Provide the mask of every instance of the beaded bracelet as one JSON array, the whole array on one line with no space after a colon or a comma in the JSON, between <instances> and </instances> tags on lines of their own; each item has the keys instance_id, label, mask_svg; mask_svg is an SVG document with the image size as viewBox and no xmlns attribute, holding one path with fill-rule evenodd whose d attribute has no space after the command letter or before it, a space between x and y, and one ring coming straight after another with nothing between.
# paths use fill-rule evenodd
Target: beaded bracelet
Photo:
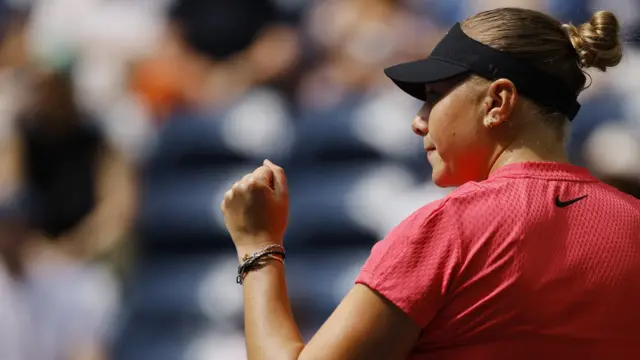
<instances>
[{"instance_id":1,"label":"beaded bracelet","mask_svg":"<svg viewBox=\"0 0 640 360\"><path fill-rule=\"evenodd\" d=\"M243 257L241 266L239 264L236 280L238 284L242 285L245 278L248 272L257 270L266 265L266 259L278 260L284 264L285 254L284 248L280 245L270 245L250 256L247 254Z\"/></svg>"}]
</instances>

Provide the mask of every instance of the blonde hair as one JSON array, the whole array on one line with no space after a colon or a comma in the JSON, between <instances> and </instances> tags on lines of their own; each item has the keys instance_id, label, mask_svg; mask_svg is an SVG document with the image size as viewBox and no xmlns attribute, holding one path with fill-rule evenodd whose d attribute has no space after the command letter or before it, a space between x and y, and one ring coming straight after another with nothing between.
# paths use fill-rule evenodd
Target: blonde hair
<instances>
[{"instance_id":1,"label":"blonde hair","mask_svg":"<svg viewBox=\"0 0 640 360\"><path fill-rule=\"evenodd\" d=\"M596 68L603 71L620 63L622 56L622 47L620 37L620 25L615 15L607 11L596 12L588 22L578 26L563 24L548 15L532 10L517 8L500 8L479 13L465 20L461 25L464 32L470 37L488 46L508 53L563 81L569 89L578 94L585 89L587 76L584 70L588 68Z\"/></svg>"}]
</instances>

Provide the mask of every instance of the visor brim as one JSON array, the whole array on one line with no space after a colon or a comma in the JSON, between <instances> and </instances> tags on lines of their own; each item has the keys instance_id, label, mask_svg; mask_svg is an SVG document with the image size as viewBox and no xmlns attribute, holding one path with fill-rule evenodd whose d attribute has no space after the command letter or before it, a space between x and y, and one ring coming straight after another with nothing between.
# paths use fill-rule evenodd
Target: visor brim
<instances>
[{"instance_id":1,"label":"visor brim","mask_svg":"<svg viewBox=\"0 0 640 360\"><path fill-rule=\"evenodd\" d=\"M433 58L424 59L400 64L385 69L384 72L402 91L421 101L425 101L425 84L435 83L456 77L469 72L469 69L460 65Z\"/></svg>"}]
</instances>

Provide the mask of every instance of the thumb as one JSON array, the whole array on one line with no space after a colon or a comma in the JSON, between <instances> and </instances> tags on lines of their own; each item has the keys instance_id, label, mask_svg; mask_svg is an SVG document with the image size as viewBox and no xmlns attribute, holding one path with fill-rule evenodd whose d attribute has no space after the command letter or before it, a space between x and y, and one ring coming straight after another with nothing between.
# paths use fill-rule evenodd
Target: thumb
<instances>
[{"instance_id":1,"label":"thumb","mask_svg":"<svg viewBox=\"0 0 640 360\"><path fill-rule=\"evenodd\" d=\"M265 160L263 164L268 167L272 171L274 179L274 188L277 195L283 197L288 198L288 188L287 181L284 169L268 160Z\"/></svg>"}]
</instances>

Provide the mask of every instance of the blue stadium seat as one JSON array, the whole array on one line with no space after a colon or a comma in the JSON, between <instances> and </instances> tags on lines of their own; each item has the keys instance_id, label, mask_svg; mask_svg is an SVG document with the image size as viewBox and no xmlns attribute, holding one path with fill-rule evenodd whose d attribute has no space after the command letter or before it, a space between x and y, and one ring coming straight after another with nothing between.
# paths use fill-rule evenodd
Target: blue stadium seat
<instances>
[{"instance_id":1,"label":"blue stadium seat","mask_svg":"<svg viewBox=\"0 0 640 360\"><path fill-rule=\"evenodd\" d=\"M363 222L359 216L374 213L378 216L384 216L384 203L379 201L355 201L354 197L376 200L383 196L394 198L393 193L405 190L416 183L416 176L396 163L370 162L310 165L304 168L292 167L287 170L291 205L289 226L285 237L290 247L305 249L312 247L336 247L369 246L381 235L369 222ZM211 251L231 249L232 245L225 228L219 207L225 192L235 181L260 164L245 164L238 166L221 168L216 171L184 171L147 181L144 190L137 229L146 251L165 253ZM366 185L371 179L376 185Z\"/></svg>"},{"instance_id":2,"label":"blue stadium seat","mask_svg":"<svg viewBox=\"0 0 640 360\"><path fill-rule=\"evenodd\" d=\"M557 18L564 23L580 24L589 20L591 12L589 0L551 0L548 5L549 11Z\"/></svg>"},{"instance_id":3,"label":"blue stadium seat","mask_svg":"<svg viewBox=\"0 0 640 360\"><path fill-rule=\"evenodd\" d=\"M147 167L152 170L166 169L170 171L185 167L189 168L218 166L243 161L242 157L232 151L224 142L221 127L221 122L219 118L208 118L196 115L186 114L180 114L175 116L164 125L159 134L156 145L151 154Z\"/></svg>"},{"instance_id":4,"label":"blue stadium seat","mask_svg":"<svg viewBox=\"0 0 640 360\"><path fill-rule=\"evenodd\" d=\"M130 334L126 343L118 344L111 352L111 357L116 360L187 360L185 355L188 341L179 342L174 339L166 340L154 332L141 332Z\"/></svg>"},{"instance_id":5,"label":"blue stadium seat","mask_svg":"<svg viewBox=\"0 0 640 360\"><path fill-rule=\"evenodd\" d=\"M340 164L382 160L395 162L407 166L413 170L417 176L424 178L430 171L425 156L421 139L411 133L410 121L415 109L419 109L419 102L406 98L404 94L397 94L395 87L392 92L384 92L362 95L353 95L345 101L332 109L318 110L303 110L298 120L296 142L287 164L295 168L305 168L314 164Z\"/></svg>"},{"instance_id":6,"label":"blue stadium seat","mask_svg":"<svg viewBox=\"0 0 640 360\"><path fill-rule=\"evenodd\" d=\"M148 168L157 171L163 170L174 171L181 168L217 167L247 161L261 161L266 157L276 161L281 161L286 157L289 144L293 142L294 133L290 121L290 116L284 99L278 92L268 88L258 88L251 91L226 108L206 113L176 113L161 129L156 145L151 154Z\"/></svg>"},{"instance_id":7,"label":"blue stadium seat","mask_svg":"<svg viewBox=\"0 0 640 360\"><path fill-rule=\"evenodd\" d=\"M227 252L212 256L176 256L142 261L137 267L131 281L124 305L126 310L119 335L113 345L114 358L118 360L183 359L191 343L203 333L211 329L229 329L233 331L242 331L241 296L241 287L235 284L235 252ZM294 314L303 333L308 338L328 317L351 287L362 265L368 256L370 248L364 247L351 250L325 250L289 251L286 263L288 284ZM233 295L239 299L233 302Z\"/></svg>"},{"instance_id":8,"label":"blue stadium seat","mask_svg":"<svg viewBox=\"0 0 640 360\"><path fill-rule=\"evenodd\" d=\"M221 168L216 171L182 171L175 174L147 180L143 190L137 230L144 244L151 248L166 246L172 251L190 247L215 249L231 247L219 210L219 205L226 190L244 174L253 170L257 164ZM307 246L304 244L318 244L326 246L363 244L368 245L375 239L373 235L360 227L349 217L346 197L356 184L371 169L380 164L375 163L335 165L331 167L311 166L298 170L294 168L288 172L291 200L290 224L287 236L292 246Z\"/></svg>"},{"instance_id":9,"label":"blue stadium seat","mask_svg":"<svg viewBox=\"0 0 640 360\"><path fill-rule=\"evenodd\" d=\"M324 111L304 112L297 121L298 125L296 141L292 154L292 161L297 164L355 161L377 159L382 157L377 151L361 141L356 135L352 119L360 104L356 102L347 101L333 109Z\"/></svg>"},{"instance_id":10,"label":"blue stadium seat","mask_svg":"<svg viewBox=\"0 0 640 360\"><path fill-rule=\"evenodd\" d=\"M144 259L137 265L131 278L123 305L125 309L118 336L113 345L116 359L156 359L182 359L189 344L201 334L216 326L226 325L232 328L240 328L242 323L241 304L227 296L234 296L241 299L241 288L235 284L236 257L232 251L218 256L211 255L183 256L177 255ZM230 290L236 290L236 294L229 294ZM229 304L235 304L235 308L229 308Z\"/></svg>"},{"instance_id":11,"label":"blue stadium seat","mask_svg":"<svg viewBox=\"0 0 640 360\"><path fill-rule=\"evenodd\" d=\"M370 247L362 247L349 250L307 250L299 252L295 251L290 251L286 262L288 289L295 317L303 331L314 332L325 321L342 299L352 287L361 267L368 256L370 251Z\"/></svg>"},{"instance_id":12,"label":"blue stadium seat","mask_svg":"<svg viewBox=\"0 0 640 360\"><path fill-rule=\"evenodd\" d=\"M586 166L583 148L585 143L594 130L601 125L608 122L616 122L623 121L624 115L623 97L617 94L614 89L608 89L608 91L599 93L591 96L588 100L583 103L580 111L575 119L571 122L571 126L567 138L567 149L570 160L577 165Z\"/></svg>"},{"instance_id":13,"label":"blue stadium seat","mask_svg":"<svg viewBox=\"0 0 640 360\"><path fill-rule=\"evenodd\" d=\"M202 239L215 238L216 232L213 216L213 196L218 173L206 173L202 171L189 174L179 174L174 178L148 181L143 190L137 227L137 231L143 242L153 246L168 245L187 246Z\"/></svg>"},{"instance_id":14,"label":"blue stadium seat","mask_svg":"<svg viewBox=\"0 0 640 360\"><path fill-rule=\"evenodd\" d=\"M211 267L212 258L205 259L176 256L166 259L143 261L137 267L138 271L132 281L136 284L129 295L129 307L136 315L145 314L156 316L169 316L177 314L181 315L190 314L195 316L203 316L197 297L199 284L203 281Z\"/></svg>"},{"instance_id":15,"label":"blue stadium seat","mask_svg":"<svg viewBox=\"0 0 640 360\"><path fill-rule=\"evenodd\" d=\"M324 248L364 246L368 247L381 236L367 219L372 215L385 214L384 202L379 201L400 190L414 184L416 179L412 173L394 163L375 162L368 162L310 166L302 170L288 172L291 203L291 210L289 226L285 237L288 245L306 249L310 247L320 249Z\"/></svg>"},{"instance_id":16,"label":"blue stadium seat","mask_svg":"<svg viewBox=\"0 0 640 360\"><path fill-rule=\"evenodd\" d=\"M226 240L227 234L223 226L219 206L225 189L231 186L234 180L255 167L254 165L237 165L228 167L208 168L199 168L188 170L183 169L172 173L157 174L146 178L142 191L137 228L138 235L142 238L142 244L152 251L154 247L165 247L171 251L178 251L191 247L197 250L202 248L215 249L220 247L227 248L232 244Z\"/></svg>"},{"instance_id":17,"label":"blue stadium seat","mask_svg":"<svg viewBox=\"0 0 640 360\"><path fill-rule=\"evenodd\" d=\"M347 203L347 196L369 166L355 163L348 163L340 165L324 166L311 166L299 171L288 172L291 206L289 226L286 235L286 240L290 246L306 248L310 246L316 248L341 246L370 245L375 239L375 235L362 228L350 218Z\"/></svg>"}]
</instances>

